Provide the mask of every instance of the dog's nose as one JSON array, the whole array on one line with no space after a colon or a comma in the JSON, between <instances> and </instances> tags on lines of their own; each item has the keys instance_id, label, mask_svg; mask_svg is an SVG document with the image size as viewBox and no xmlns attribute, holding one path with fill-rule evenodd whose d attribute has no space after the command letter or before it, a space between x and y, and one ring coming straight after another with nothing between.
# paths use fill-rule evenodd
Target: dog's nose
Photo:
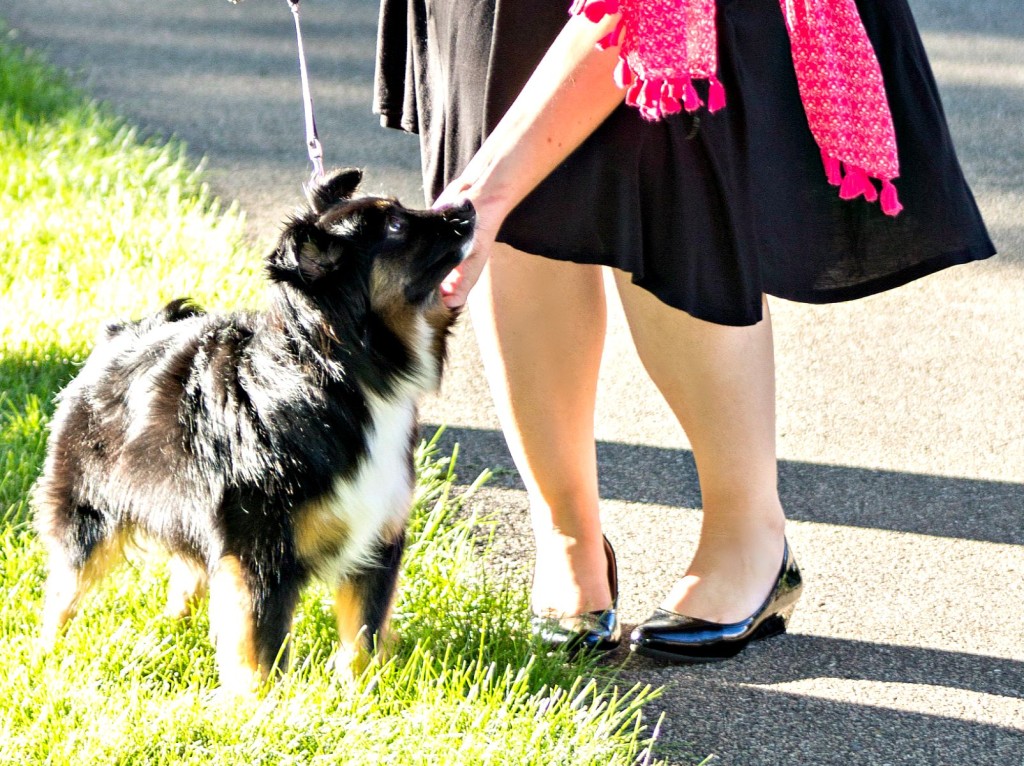
<instances>
[{"instance_id":1,"label":"dog's nose","mask_svg":"<svg viewBox=\"0 0 1024 766\"><path fill-rule=\"evenodd\" d=\"M461 233L467 234L471 232L475 223L476 215L475 210L472 204L469 200L464 200L459 203L441 208L440 211L445 220L451 224Z\"/></svg>"}]
</instances>

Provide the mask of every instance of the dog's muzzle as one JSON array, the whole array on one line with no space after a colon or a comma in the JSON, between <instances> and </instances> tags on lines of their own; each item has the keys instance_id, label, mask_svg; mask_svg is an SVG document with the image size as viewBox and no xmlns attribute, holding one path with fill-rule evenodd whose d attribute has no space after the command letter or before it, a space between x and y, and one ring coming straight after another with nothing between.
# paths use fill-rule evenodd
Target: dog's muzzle
<instances>
[{"instance_id":1,"label":"dog's muzzle","mask_svg":"<svg viewBox=\"0 0 1024 766\"><path fill-rule=\"evenodd\" d=\"M463 200L462 202L454 205L444 207L439 210L444 220L452 226L457 234L461 237L471 237L476 223L476 215L475 210L472 204L469 200Z\"/></svg>"}]
</instances>

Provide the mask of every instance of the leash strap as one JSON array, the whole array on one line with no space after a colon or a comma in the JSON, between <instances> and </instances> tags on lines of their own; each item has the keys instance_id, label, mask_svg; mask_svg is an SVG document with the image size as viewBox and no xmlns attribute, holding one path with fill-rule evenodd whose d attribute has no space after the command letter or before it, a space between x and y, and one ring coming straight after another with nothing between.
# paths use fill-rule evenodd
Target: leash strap
<instances>
[{"instance_id":1,"label":"leash strap","mask_svg":"<svg viewBox=\"0 0 1024 766\"><path fill-rule=\"evenodd\" d=\"M304 111L306 136L306 143L308 155L313 167L310 183L316 183L324 177L323 151L319 139L315 121L312 98L309 86L307 69L300 23L299 4L300 0L287 0L294 20L297 42Z\"/></svg>"}]
</instances>

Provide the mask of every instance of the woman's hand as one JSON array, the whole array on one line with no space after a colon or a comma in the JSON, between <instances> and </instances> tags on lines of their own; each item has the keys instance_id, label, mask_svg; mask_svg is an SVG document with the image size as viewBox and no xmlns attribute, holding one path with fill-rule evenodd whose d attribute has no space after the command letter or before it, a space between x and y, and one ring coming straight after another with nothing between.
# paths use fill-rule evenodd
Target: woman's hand
<instances>
[{"instance_id":1,"label":"woman's hand","mask_svg":"<svg viewBox=\"0 0 1024 766\"><path fill-rule=\"evenodd\" d=\"M490 256L497 234L508 211L495 201L484 198L479 189L467 181L465 174L451 183L434 202L434 209L460 203L467 199L474 205L476 221L470 254L448 276L441 286L442 300L448 308L461 308L465 303L470 291L477 281Z\"/></svg>"}]
</instances>

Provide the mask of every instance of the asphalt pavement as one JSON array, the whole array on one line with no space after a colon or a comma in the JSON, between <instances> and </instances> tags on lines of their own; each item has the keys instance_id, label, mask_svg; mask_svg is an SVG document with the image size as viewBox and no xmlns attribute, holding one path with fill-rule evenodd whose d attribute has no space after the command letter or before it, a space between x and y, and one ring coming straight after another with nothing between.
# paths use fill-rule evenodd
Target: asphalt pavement
<instances>
[{"instance_id":1,"label":"asphalt pavement","mask_svg":"<svg viewBox=\"0 0 1024 766\"><path fill-rule=\"evenodd\" d=\"M786 637L762 643L728 664L673 669L631 658L623 679L664 686L660 755L676 765L713 755L719 765L1024 764L1024 27L1021 0L911 0L936 72L959 155L1001 255L986 262L955 268L867 300L822 307L772 301L778 364L778 434L782 496L792 522L789 535L806 577L805 594ZM251 238L265 246L298 199L307 168L293 31L285 0L138 2L123 0L0 0L0 14L20 42L42 50L92 93L151 134L184 138L196 160L205 157L213 191L245 209ZM622 611L628 625L643 619L686 565L698 533L700 496L686 439L642 371L614 298L597 419L605 527L619 554ZM380 128L370 112L377 5L372 0L303 3L304 34L327 164L365 167L365 188L422 204L416 138ZM462 321L443 391L422 407L425 428L447 424L447 442L461 444L460 475L468 483L484 466L498 471L475 503L502 520L499 563L519 565L525 582L530 550L524 493L501 439L467 320Z\"/></svg>"}]
</instances>

